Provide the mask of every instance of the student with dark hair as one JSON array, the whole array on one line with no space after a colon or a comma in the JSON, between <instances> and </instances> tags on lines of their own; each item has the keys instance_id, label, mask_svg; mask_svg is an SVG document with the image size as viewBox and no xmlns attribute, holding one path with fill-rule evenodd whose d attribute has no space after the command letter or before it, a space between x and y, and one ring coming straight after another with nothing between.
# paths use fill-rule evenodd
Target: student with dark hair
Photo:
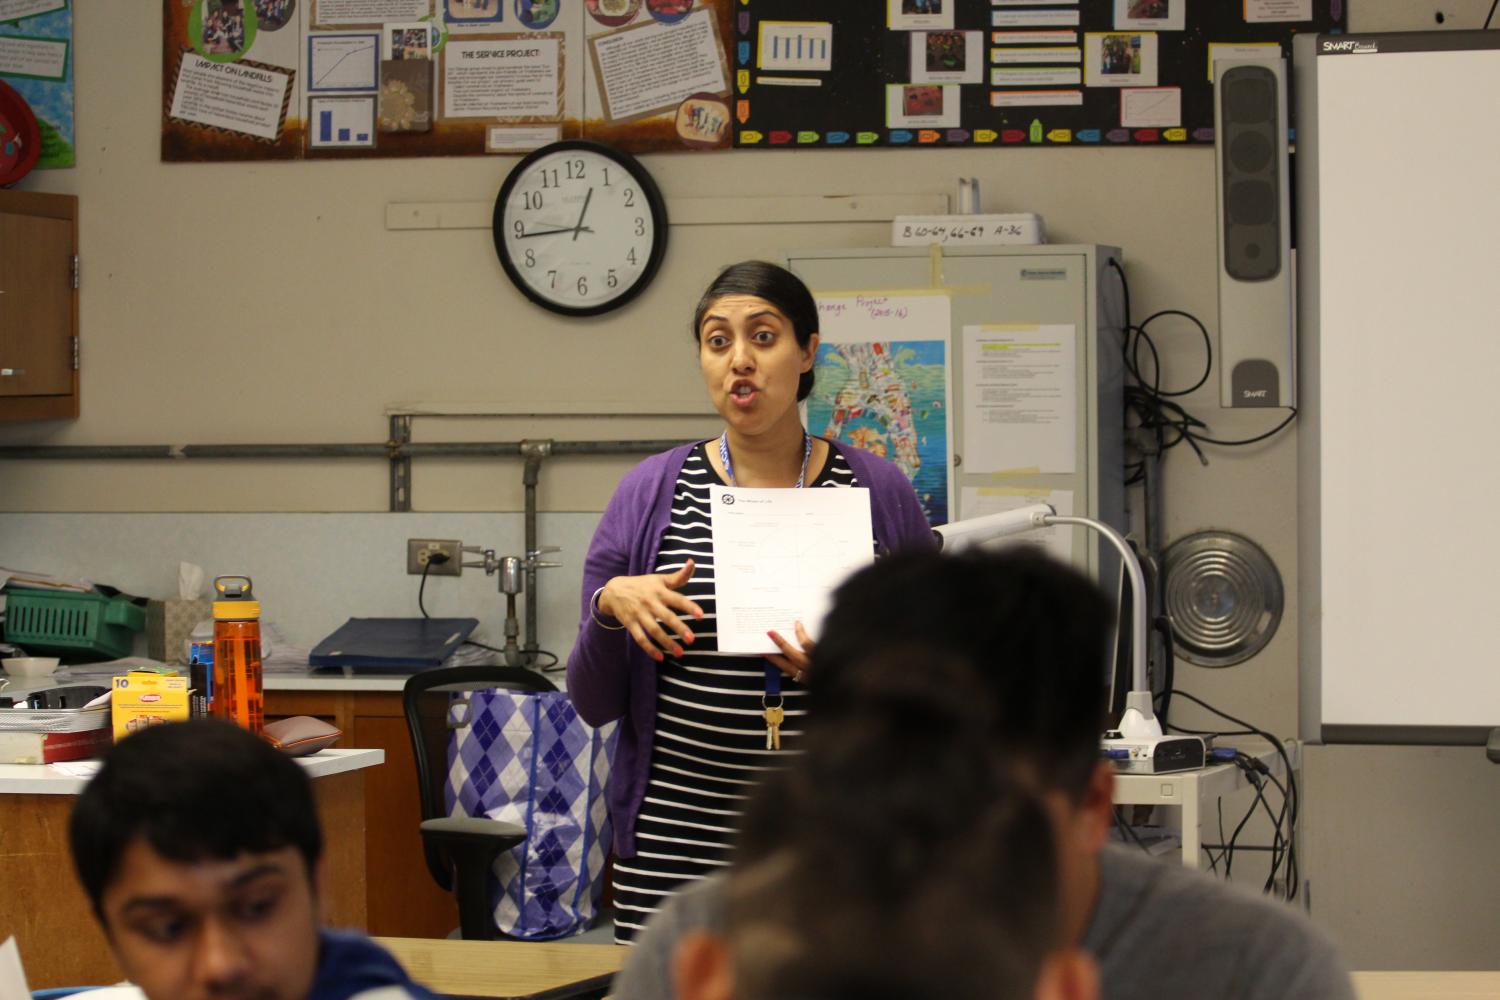
<instances>
[{"instance_id":1,"label":"student with dark hair","mask_svg":"<svg viewBox=\"0 0 1500 1000\"><path fill-rule=\"evenodd\" d=\"M893 649L867 664L864 709L811 725L804 755L762 785L751 799L726 883L725 934L698 932L683 937L674 959L677 994L683 1000L783 1000L790 997L862 1000L933 997L949 1000L1093 1000L1098 990L1094 962L1066 940L1058 897L1056 832L1040 800L1020 788L990 739L990 708L967 666L936 659L920 672L909 669L924 653L916 646Z\"/></svg>"},{"instance_id":2,"label":"student with dark hair","mask_svg":"<svg viewBox=\"0 0 1500 1000\"><path fill-rule=\"evenodd\" d=\"M213 719L151 727L118 743L80 795L71 817L69 835L76 870L122 971L151 1000L246 996L274 1000L344 1000L363 996L429 998L435 995L412 983L392 957L361 934L320 929L319 887L323 842L309 782L300 765L244 729Z\"/></svg>"},{"instance_id":3,"label":"student with dark hair","mask_svg":"<svg viewBox=\"0 0 1500 1000\"><path fill-rule=\"evenodd\" d=\"M840 586L813 656L809 710L820 726L867 712L867 665L894 644L918 644L908 667L917 678L939 658L949 658L970 667L992 709L991 745L1044 800L1060 831L1060 899L1069 940L1078 941L1097 961L1105 999L1343 1000L1354 996L1348 975L1328 938L1299 912L1135 849L1108 844L1112 815L1113 764L1099 760L1098 744L1105 717L1109 610L1103 593L1073 570L1036 553L1007 552L899 556L877 562ZM648 929L617 979L615 996L622 1000L670 996L669 965L677 941L693 929L724 927L724 883L712 878L677 896Z\"/></svg>"},{"instance_id":4,"label":"student with dark hair","mask_svg":"<svg viewBox=\"0 0 1500 1000\"><path fill-rule=\"evenodd\" d=\"M643 461L622 479L599 524L585 561L579 636L567 663L568 691L582 719L594 726L621 719L619 742L607 795L614 828L616 939L628 943L644 921L680 884L723 866L745 792L798 746L809 641L799 622L792 636L769 633L781 653L768 658L717 655L709 491L715 487L868 487L875 547L887 551L932 549L933 539L915 492L900 468L884 459L807 434L796 405L810 393L818 338L816 304L803 282L781 267L753 260L728 267L710 285L695 310L693 332L705 386L726 427L717 439L686 445ZM780 750L765 748L764 706L784 697L785 723Z\"/></svg>"}]
</instances>

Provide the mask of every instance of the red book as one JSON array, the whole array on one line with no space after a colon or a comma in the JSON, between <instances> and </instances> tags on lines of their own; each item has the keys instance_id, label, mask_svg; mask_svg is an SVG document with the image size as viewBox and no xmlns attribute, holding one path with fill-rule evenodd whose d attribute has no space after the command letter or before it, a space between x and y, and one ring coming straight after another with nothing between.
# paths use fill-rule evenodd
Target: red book
<instances>
[{"instance_id":1,"label":"red book","mask_svg":"<svg viewBox=\"0 0 1500 1000\"><path fill-rule=\"evenodd\" d=\"M0 731L0 764L32 763L39 764L87 759L102 755L113 743L113 731L107 727L87 731L50 733L15 731Z\"/></svg>"}]
</instances>

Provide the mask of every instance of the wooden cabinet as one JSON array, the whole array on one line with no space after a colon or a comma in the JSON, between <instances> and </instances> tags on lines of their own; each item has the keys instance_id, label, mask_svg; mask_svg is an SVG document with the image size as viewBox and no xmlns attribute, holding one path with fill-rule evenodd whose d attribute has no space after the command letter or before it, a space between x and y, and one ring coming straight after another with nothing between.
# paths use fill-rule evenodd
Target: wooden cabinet
<instances>
[{"instance_id":1,"label":"wooden cabinet","mask_svg":"<svg viewBox=\"0 0 1500 1000\"><path fill-rule=\"evenodd\" d=\"M75 418L79 415L78 366L78 299L77 286L78 202L75 196L0 190L0 421Z\"/></svg>"},{"instance_id":2,"label":"wooden cabinet","mask_svg":"<svg viewBox=\"0 0 1500 1000\"><path fill-rule=\"evenodd\" d=\"M365 771L364 844L367 931L374 935L402 937L444 937L459 924L454 896L439 889L426 868L418 826L421 818L415 767L399 691L299 690L271 690L265 692L265 721L306 714L329 722L344 732L338 747L380 749L385 752L385 764ZM331 835L324 851L330 858L339 855L342 846Z\"/></svg>"}]
</instances>

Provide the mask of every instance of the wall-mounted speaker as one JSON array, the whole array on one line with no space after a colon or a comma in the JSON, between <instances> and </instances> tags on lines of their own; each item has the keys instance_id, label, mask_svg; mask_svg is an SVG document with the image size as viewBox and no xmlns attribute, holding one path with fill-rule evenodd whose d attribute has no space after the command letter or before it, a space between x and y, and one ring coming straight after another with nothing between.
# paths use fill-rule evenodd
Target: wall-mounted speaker
<instances>
[{"instance_id":1,"label":"wall-mounted speaker","mask_svg":"<svg viewBox=\"0 0 1500 1000\"><path fill-rule=\"evenodd\" d=\"M1283 59L1257 61L1220 59L1215 62L1215 120L1221 404L1226 407L1279 407L1295 405L1295 382L1287 121L1286 73Z\"/></svg>"}]
</instances>

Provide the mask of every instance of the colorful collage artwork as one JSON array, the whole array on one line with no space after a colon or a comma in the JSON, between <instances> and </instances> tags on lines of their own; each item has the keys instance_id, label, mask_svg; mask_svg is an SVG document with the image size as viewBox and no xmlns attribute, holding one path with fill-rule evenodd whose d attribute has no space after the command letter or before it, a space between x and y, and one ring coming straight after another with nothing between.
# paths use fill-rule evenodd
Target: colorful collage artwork
<instances>
[{"instance_id":1,"label":"colorful collage artwork","mask_svg":"<svg viewBox=\"0 0 1500 1000\"><path fill-rule=\"evenodd\" d=\"M806 425L812 433L853 446L893 461L911 480L930 524L946 524L951 516L952 491L951 470L952 411L950 302L944 295L891 294L873 291L849 293L816 293L822 337L815 362L813 390L806 403Z\"/></svg>"},{"instance_id":2,"label":"colorful collage artwork","mask_svg":"<svg viewBox=\"0 0 1500 1000\"><path fill-rule=\"evenodd\" d=\"M20 94L36 117L41 136L40 153L35 165L39 168L59 168L75 166L72 8L70 0L0 0L0 79Z\"/></svg>"},{"instance_id":3,"label":"colorful collage artwork","mask_svg":"<svg viewBox=\"0 0 1500 1000\"><path fill-rule=\"evenodd\" d=\"M1195 144L1213 142L1212 64L1216 58L1287 57L1294 33L1343 30L1346 0L886 0L814 7L798 0L744 0L736 13L734 141L738 147L774 148L890 146Z\"/></svg>"}]
</instances>

